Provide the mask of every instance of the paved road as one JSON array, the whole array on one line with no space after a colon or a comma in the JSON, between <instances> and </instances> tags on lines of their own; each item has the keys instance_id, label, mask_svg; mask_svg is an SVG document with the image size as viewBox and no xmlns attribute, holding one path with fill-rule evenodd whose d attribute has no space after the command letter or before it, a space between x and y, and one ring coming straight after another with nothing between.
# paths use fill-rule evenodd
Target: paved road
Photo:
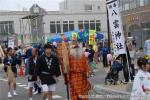
<instances>
[{"instance_id":1,"label":"paved road","mask_svg":"<svg viewBox=\"0 0 150 100\"><path fill-rule=\"evenodd\" d=\"M17 93L20 95L16 96L15 96L12 98L11 99L7 98L7 90L6 85L7 87L7 81L5 73L4 74L3 70L0 70L0 100L28 100L27 95L27 90L28 88L27 83L27 79L25 78L19 78L18 76L17 81ZM60 80L56 87L56 91L53 96L54 100L66 100L66 85L65 87L64 82L61 76L59 79ZM102 71L100 71L96 73L95 77L90 78L89 80L90 80L93 87L96 85L103 83L106 75L106 72ZM41 95L34 95L33 97L34 99L32 100L41 100ZM96 96L97 94L95 92L91 91L91 95L92 95ZM102 99L90 99L93 100L104 100Z\"/></svg>"}]
</instances>

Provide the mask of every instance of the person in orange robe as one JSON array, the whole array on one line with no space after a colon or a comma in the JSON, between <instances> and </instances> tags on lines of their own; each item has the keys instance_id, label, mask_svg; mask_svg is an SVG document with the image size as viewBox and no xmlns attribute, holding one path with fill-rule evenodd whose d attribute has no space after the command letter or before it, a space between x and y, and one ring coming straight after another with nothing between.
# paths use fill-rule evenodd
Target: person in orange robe
<instances>
[{"instance_id":1,"label":"person in orange robe","mask_svg":"<svg viewBox=\"0 0 150 100\"><path fill-rule=\"evenodd\" d=\"M89 82L87 78L88 76L91 72L91 70L89 66L88 65L87 59L86 58L83 53L83 51L81 47L81 45L80 45L75 41L72 42L72 47L70 48L69 59L69 78L70 90L70 94L71 100L88 100L88 96L87 98L89 92L91 88L90 82Z\"/></svg>"}]
</instances>

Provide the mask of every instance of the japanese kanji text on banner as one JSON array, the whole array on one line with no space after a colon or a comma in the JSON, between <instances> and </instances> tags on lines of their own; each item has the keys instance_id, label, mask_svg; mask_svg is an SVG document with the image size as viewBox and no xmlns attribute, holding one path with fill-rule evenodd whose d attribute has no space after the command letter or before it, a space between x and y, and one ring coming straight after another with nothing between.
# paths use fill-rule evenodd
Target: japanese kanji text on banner
<instances>
[{"instance_id":1,"label":"japanese kanji text on banner","mask_svg":"<svg viewBox=\"0 0 150 100\"><path fill-rule=\"evenodd\" d=\"M107 4L109 23L111 33L112 37L114 51L114 55L124 54L126 53L125 42L123 31L121 18L120 14L117 0L107 0Z\"/></svg>"}]
</instances>

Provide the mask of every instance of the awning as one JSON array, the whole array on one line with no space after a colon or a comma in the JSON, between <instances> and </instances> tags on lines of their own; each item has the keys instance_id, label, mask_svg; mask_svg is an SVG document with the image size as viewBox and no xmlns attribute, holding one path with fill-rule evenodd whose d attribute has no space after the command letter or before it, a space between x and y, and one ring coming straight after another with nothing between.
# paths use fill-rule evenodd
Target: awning
<instances>
[{"instance_id":1,"label":"awning","mask_svg":"<svg viewBox=\"0 0 150 100\"><path fill-rule=\"evenodd\" d=\"M23 19L33 19L39 16L40 15L29 15L22 18Z\"/></svg>"}]
</instances>

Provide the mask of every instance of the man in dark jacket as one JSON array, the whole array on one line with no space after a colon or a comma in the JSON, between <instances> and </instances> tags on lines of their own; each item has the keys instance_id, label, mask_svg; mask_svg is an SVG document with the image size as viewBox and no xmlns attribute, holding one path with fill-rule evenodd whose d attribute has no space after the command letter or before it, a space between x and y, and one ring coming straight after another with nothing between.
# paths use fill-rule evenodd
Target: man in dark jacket
<instances>
[{"instance_id":1,"label":"man in dark jacket","mask_svg":"<svg viewBox=\"0 0 150 100\"><path fill-rule=\"evenodd\" d=\"M126 84L127 83L129 82L129 80L131 78L132 81L134 80L134 75L133 75L134 66L131 64L131 57L130 57L129 49L128 48L126 44L126 51L127 51L127 55L126 54L120 54L117 58L121 57L122 58L122 62L123 62L123 74L124 74L124 78L125 78L125 80L124 83ZM129 72L130 72L130 76L129 76ZM127 61L127 60L129 60ZM129 78L129 77L131 77ZM132 72L131 71L132 71Z\"/></svg>"},{"instance_id":2,"label":"man in dark jacket","mask_svg":"<svg viewBox=\"0 0 150 100\"><path fill-rule=\"evenodd\" d=\"M36 61L37 63L38 53L39 52L37 48L33 48L32 51L32 58L31 56L28 60L28 85L29 89L28 92L29 100L33 100L32 97L32 92L34 85L34 84L37 79L36 75L35 75Z\"/></svg>"},{"instance_id":3,"label":"man in dark jacket","mask_svg":"<svg viewBox=\"0 0 150 100\"><path fill-rule=\"evenodd\" d=\"M44 99L48 98L48 100L52 100L52 92L55 91L55 86L58 81L57 76L58 78L61 74L59 63L58 58L55 56L51 54L52 46L50 44L46 44L45 43L44 48L45 53L43 55L39 57L37 61L36 72L38 80L38 81L40 80L42 85L43 95L43 100L46 100Z\"/></svg>"},{"instance_id":4,"label":"man in dark jacket","mask_svg":"<svg viewBox=\"0 0 150 100\"><path fill-rule=\"evenodd\" d=\"M93 62L94 55L95 51L93 50L92 45L89 45L89 54L88 59L89 57L89 63L92 62Z\"/></svg>"},{"instance_id":5,"label":"man in dark jacket","mask_svg":"<svg viewBox=\"0 0 150 100\"><path fill-rule=\"evenodd\" d=\"M104 67L108 67L107 56L107 55L109 52L108 46L105 44L103 48L101 49L101 53L103 57L103 65Z\"/></svg>"}]
</instances>

